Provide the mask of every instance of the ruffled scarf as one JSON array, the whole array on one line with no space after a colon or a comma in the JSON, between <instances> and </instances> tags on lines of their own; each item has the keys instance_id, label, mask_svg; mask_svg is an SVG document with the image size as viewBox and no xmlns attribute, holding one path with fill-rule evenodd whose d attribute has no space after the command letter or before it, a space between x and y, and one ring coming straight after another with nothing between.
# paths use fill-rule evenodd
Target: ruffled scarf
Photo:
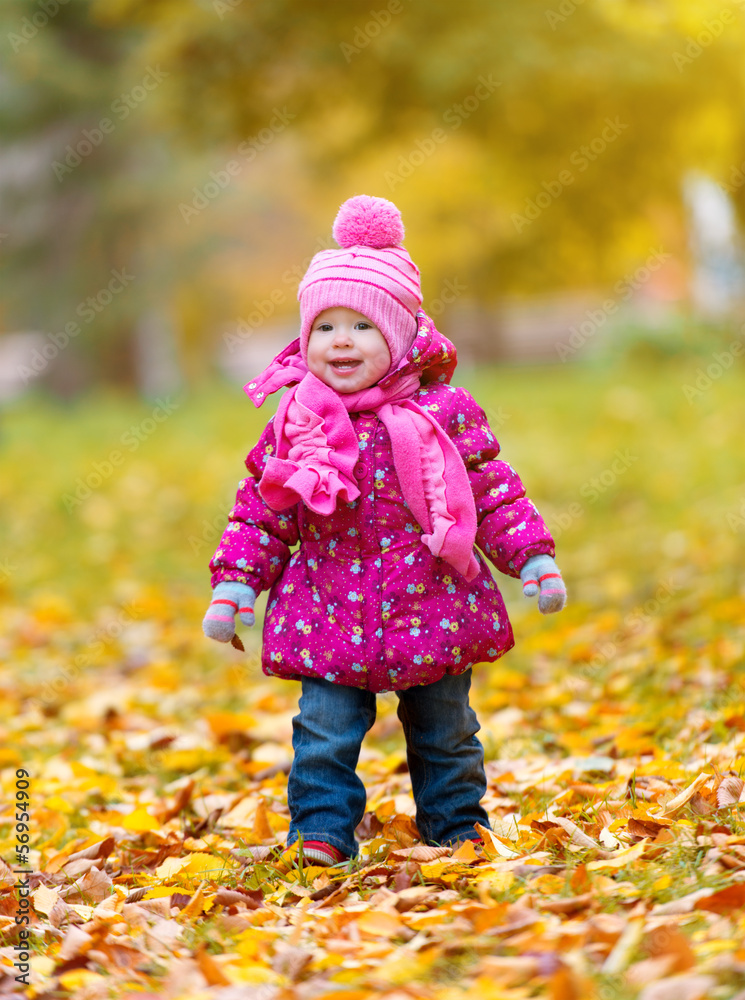
<instances>
[{"instance_id":1,"label":"ruffled scarf","mask_svg":"<svg viewBox=\"0 0 745 1000\"><path fill-rule=\"evenodd\" d=\"M301 502L320 515L328 516L336 509L337 501L352 502L361 494L353 473L359 458L359 445L349 412L375 411L390 435L394 465L406 502L423 531L421 540L435 556L444 559L470 582L481 569L473 554L477 525L475 504L465 465L453 442L432 415L413 399L421 384L449 381L456 364L455 347L435 329L433 321L421 311L417 314L418 334L404 361L375 385L351 394L340 394L313 375L301 357L299 339L293 342L270 363L263 373L243 388L258 408L267 397L285 386L295 386L283 396L274 420L277 452L267 460L258 489L269 508L280 511Z\"/></svg>"}]
</instances>

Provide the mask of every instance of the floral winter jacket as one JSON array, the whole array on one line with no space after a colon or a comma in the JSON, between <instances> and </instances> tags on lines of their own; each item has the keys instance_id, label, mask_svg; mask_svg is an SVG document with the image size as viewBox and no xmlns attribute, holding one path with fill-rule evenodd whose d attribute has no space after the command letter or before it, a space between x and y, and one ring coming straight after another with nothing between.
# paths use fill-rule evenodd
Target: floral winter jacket
<instances>
[{"instance_id":1,"label":"floral winter jacket","mask_svg":"<svg viewBox=\"0 0 745 1000\"><path fill-rule=\"evenodd\" d=\"M378 692L432 683L446 674L459 674L478 662L496 660L514 645L514 636L500 592L481 553L485 553L502 573L516 578L525 562L535 554L555 555L552 537L512 466L498 458L499 448L482 409L465 389L444 384L454 369L453 347L435 331L435 337L419 337L400 367L402 371L419 371L423 384L414 399L435 417L454 442L467 467L479 523L476 555L482 570L470 583L443 559L435 557L420 540L421 529L404 502L394 465L389 434L374 412L350 413L360 445L359 461L354 471L362 493L353 503L339 502L331 516L318 516L301 503L278 513L267 507L257 488L266 459L275 452L275 434L271 420L246 460L248 476L241 481L228 524L210 564L213 587L223 581L242 581L258 592L270 590L263 634L263 673L294 680L307 675Z\"/></svg>"}]
</instances>

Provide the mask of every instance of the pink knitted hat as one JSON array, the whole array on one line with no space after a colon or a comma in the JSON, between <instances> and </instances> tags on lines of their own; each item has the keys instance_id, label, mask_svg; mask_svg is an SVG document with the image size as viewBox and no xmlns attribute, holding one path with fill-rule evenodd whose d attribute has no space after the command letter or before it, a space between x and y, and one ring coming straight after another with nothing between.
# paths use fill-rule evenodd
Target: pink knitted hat
<instances>
[{"instance_id":1,"label":"pink knitted hat","mask_svg":"<svg viewBox=\"0 0 745 1000\"><path fill-rule=\"evenodd\" d=\"M416 313L422 303L420 272L401 243L405 232L400 213L394 204L386 199L360 195L343 202L333 226L333 235L341 249L320 251L314 257L298 289L301 317L300 344L303 359L307 361L307 346L312 324L318 314L327 308L343 306L364 314L378 327L385 338L391 354L391 370L395 368L408 351L416 335Z\"/></svg>"}]
</instances>

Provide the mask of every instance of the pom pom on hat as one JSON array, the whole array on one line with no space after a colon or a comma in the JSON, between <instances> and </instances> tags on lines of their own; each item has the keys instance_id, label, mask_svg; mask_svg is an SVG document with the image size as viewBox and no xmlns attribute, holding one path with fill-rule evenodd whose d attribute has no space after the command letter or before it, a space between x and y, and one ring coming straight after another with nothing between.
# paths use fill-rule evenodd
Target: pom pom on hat
<instances>
[{"instance_id":1,"label":"pom pom on hat","mask_svg":"<svg viewBox=\"0 0 745 1000\"><path fill-rule=\"evenodd\" d=\"M306 359L312 322L326 308L345 307L357 311L372 321L383 334L391 354L391 368L395 368L406 355L416 336L417 326L416 314L422 303L420 272L403 246L404 228L398 207L384 198L359 195L349 199L341 205L333 226L333 234L342 249L324 249L314 256L298 288L301 315L300 344L302 358Z\"/></svg>"},{"instance_id":2,"label":"pom pom on hat","mask_svg":"<svg viewBox=\"0 0 745 1000\"><path fill-rule=\"evenodd\" d=\"M364 195L359 195L349 199L341 205L333 226L333 236L341 248L361 246L377 249L401 246L405 232L399 209L391 202L386 199Z\"/></svg>"}]
</instances>

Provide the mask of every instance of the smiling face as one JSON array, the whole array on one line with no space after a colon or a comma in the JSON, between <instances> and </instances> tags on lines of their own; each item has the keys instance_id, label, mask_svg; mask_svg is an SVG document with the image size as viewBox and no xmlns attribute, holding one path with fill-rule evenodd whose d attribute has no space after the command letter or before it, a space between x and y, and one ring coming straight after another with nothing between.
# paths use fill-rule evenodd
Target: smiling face
<instances>
[{"instance_id":1,"label":"smiling face","mask_svg":"<svg viewBox=\"0 0 745 1000\"><path fill-rule=\"evenodd\" d=\"M308 342L307 361L309 370L326 384L340 393L352 393L371 386L381 379L389 370L391 358L387 343L379 328L362 314L346 307L333 307L320 312L312 324Z\"/></svg>"}]
</instances>

